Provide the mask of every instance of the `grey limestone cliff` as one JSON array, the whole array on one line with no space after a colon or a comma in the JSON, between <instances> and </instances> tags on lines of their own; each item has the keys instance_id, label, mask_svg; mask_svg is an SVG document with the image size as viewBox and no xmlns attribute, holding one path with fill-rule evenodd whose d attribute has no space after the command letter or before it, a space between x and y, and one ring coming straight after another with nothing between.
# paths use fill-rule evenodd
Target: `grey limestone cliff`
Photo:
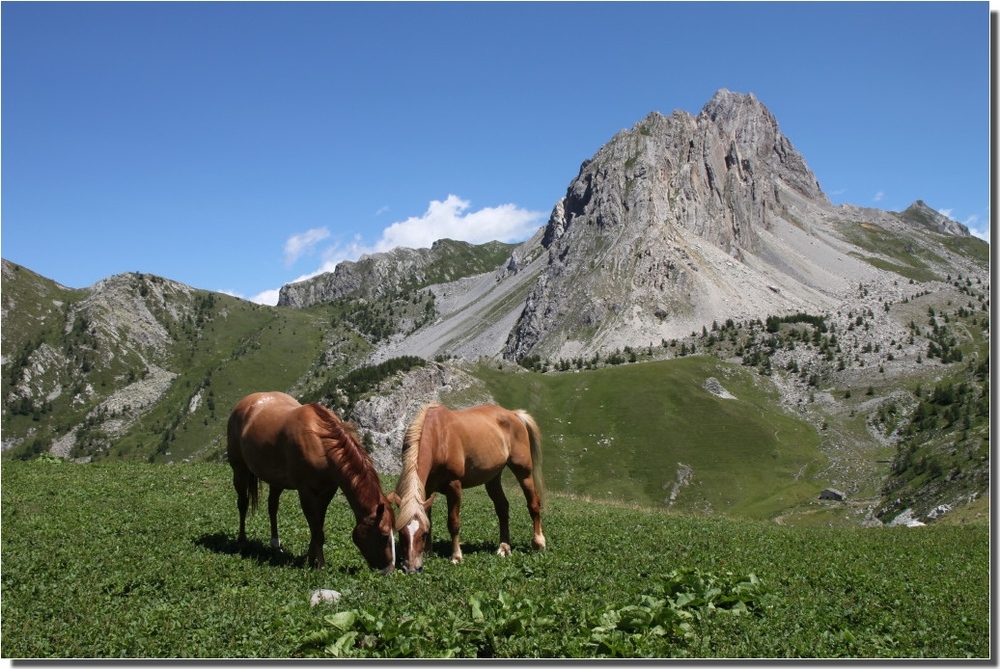
<instances>
[{"instance_id":1,"label":"grey limestone cliff","mask_svg":"<svg viewBox=\"0 0 1000 669\"><path fill-rule=\"evenodd\" d=\"M549 261L527 298L524 309L505 346L504 356L516 360L533 353L555 358L612 349L624 345L658 344L662 339L683 336L713 320L801 310L826 310L840 303L849 288L861 281L877 283L889 278L861 257L834 225L846 212L832 205L805 161L779 129L776 119L755 96L720 90L696 116L678 110L669 116L653 112L630 129L621 131L584 164L552 211L543 238ZM919 208L911 216L930 228L961 234L958 224Z\"/></svg>"}]
</instances>

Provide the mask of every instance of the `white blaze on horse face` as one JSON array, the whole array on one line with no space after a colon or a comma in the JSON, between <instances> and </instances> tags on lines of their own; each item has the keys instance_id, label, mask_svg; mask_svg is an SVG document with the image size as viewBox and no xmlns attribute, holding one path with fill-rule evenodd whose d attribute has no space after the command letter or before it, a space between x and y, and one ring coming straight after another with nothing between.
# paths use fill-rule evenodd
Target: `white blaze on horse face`
<instances>
[{"instance_id":1,"label":"white blaze on horse face","mask_svg":"<svg viewBox=\"0 0 1000 669\"><path fill-rule=\"evenodd\" d=\"M407 568L413 567L420 568L422 560L422 552L417 548L415 540L417 532L419 528L419 522L414 518L404 527L406 547L406 559L407 564L403 566Z\"/></svg>"},{"instance_id":2,"label":"white blaze on horse face","mask_svg":"<svg viewBox=\"0 0 1000 669\"><path fill-rule=\"evenodd\" d=\"M411 561L414 559L416 547L415 542L416 533L419 528L419 523L416 519L412 519L406 527L408 534L408 554Z\"/></svg>"}]
</instances>

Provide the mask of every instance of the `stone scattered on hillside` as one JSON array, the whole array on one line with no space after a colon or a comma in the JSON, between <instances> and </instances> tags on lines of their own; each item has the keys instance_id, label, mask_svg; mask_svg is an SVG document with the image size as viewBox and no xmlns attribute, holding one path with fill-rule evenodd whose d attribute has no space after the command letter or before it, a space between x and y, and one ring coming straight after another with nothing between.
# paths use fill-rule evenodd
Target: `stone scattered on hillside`
<instances>
[{"instance_id":1,"label":"stone scattered on hillside","mask_svg":"<svg viewBox=\"0 0 1000 669\"><path fill-rule=\"evenodd\" d=\"M736 399L734 395L727 391L715 377L710 377L704 382L703 387L711 393L723 399Z\"/></svg>"},{"instance_id":2,"label":"stone scattered on hillside","mask_svg":"<svg viewBox=\"0 0 1000 669\"><path fill-rule=\"evenodd\" d=\"M316 606L321 603L326 603L335 604L341 599L341 593L337 591L329 589L318 589L312 592L310 600L310 606Z\"/></svg>"},{"instance_id":3,"label":"stone scattered on hillside","mask_svg":"<svg viewBox=\"0 0 1000 669\"><path fill-rule=\"evenodd\" d=\"M842 501L846 498L845 493L834 488L826 488L819 494L819 499L823 500Z\"/></svg>"}]
</instances>

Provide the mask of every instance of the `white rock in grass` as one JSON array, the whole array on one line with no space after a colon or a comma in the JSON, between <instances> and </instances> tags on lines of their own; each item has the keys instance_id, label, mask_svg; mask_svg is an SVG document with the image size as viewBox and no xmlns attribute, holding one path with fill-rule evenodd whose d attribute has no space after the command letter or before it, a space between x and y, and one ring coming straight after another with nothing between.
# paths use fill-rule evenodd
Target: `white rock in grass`
<instances>
[{"instance_id":1,"label":"white rock in grass","mask_svg":"<svg viewBox=\"0 0 1000 669\"><path fill-rule=\"evenodd\" d=\"M325 589L316 589L311 596L311 606L315 606L322 602L327 602L334 603L338 602L341 597L341 593L333 590Z\"/></svg>"}]
</instances>

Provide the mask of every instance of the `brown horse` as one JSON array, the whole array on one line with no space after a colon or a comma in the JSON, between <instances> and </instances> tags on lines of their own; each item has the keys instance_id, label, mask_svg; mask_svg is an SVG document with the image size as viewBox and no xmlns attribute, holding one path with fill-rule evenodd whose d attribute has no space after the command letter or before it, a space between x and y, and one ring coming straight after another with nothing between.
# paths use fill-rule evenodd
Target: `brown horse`
<instances>
[{"instance_id":1,"label":"brown horse","mask_svg":"<svg viewBox=\"0 0 1000 669\"><path fill-rule=\"evenodd\" d=\"M338 488L343 490L356 518L352 539L370 566L385 573L391 572L395 565L394 511L382 490L380 481L368 454L359 444L352 424L342 422L333 412L318 404L302 405L291 396L276 391L250 394L237 403L228 421L228 458L233 471L233 482L238 496L239 524L238 544L246 544L245 522L248 506L256 510L261 480L270 484L268 503L272 548L280 550L277 528L277 516L280 494L286 489L298 490L301 507L309 525L311 537L307 555L309 565L321 568L325 565L323 551L325 518L328 506Z\"/></svg>"},{"instance_id":2,"label":"brown horse","mask_svg":"<svg viewBox=\"0 0 1000 669\"><path fill-rule=\"evenodd\" d=\"M509 530L509 505L501 484L501 475L505 465L513 472L525 496L533 524L532 546L536 549L545 549L540 516L544 489L541 478L541 441L538 426L528 413L521 410L513 411L489 404L454 411L438 404L429 404L422 409L408 428L402 449L403 467L396 489L389 497L400 507L395 528L399 531L402 565L408 573L422 571L423 553L430 551L431 532L429 512L433 497L426 499L427 493L443 492L448 500L448 525L452 540L452 563L462 560L459 537L462 488L485 485L497 513L500 530L499 555L505 556L511 553Z\"/></svg>"}]
</instances>

